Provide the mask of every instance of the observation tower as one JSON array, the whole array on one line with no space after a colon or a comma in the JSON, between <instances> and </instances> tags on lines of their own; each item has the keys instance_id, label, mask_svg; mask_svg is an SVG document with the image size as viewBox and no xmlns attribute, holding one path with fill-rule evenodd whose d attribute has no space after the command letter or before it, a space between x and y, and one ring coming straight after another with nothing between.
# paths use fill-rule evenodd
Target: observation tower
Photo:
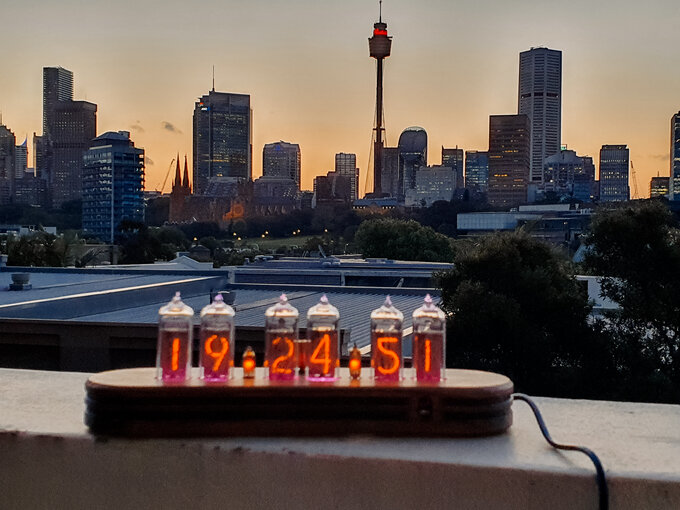
<instances>
[{"instance_id":1,"label":"observation tower","mask_svg":"<svg viewBox=\"0 0 680 510\"><path fill-rule=\"evenodd\" d=\"M383 62L384 58L390 56L392 37L388 36L387 28L387 24L382 21L381 12L382 0L380 0L380 12L379 21L375 23L372 37L368 39L369 43L370 57L375 58L377 62L376 101L376 113L374 126L374 130L376 134L374 146L374 179L373 196L378 197L382 196L381 184L382 168L383 130Z\"/></svg>"}]
</instances>

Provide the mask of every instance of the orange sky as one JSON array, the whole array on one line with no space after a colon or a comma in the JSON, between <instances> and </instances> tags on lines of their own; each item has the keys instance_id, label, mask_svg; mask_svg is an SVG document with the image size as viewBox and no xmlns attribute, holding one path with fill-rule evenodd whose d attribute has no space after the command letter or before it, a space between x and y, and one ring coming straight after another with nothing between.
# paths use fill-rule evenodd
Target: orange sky
<instances>
[{"instance_id":1,"label":"orange sky","mask_svg":"<svg viewBox=\"0 0 680 510\"><path fill-rule=\"evenodd\" d=\"M377 14L377 2L370 0L218 0L143 0L139 1L65 0L54 2L25 0L2 6L3 29L0 33L0 106L5 124L16 133L17 143L41 128L42 66L61 66L74 71L75 98L98 103L98 131L130 130L136 145L147 150L147 189L158 189L176 152L191 156L193 103L211 88L211 67L216 66L216 90L250 94L253 111L253 176L260 176L263 144L281 140L301 144L303 188L311 189L313 177L333 169L335 152L355 152L364 184L368 165L374 109L375 63L369 58L367 41ZM385 68L385 111L388 143L394 145L402 129L414 125L425 127L429 137L429 164L439 164L441 146L486 150L488 143L488 115L517 113L518 53L535 45L563 50L563 104L562 143L582 154L593 155L597 165L600 145L626 143L630 147L641 196L647 196L650 176L669 174L670 117L680 109L680 3L675 0L619 1L476 0L385 0L382 11L394 44Z\"/></svg>"}]
</instances>

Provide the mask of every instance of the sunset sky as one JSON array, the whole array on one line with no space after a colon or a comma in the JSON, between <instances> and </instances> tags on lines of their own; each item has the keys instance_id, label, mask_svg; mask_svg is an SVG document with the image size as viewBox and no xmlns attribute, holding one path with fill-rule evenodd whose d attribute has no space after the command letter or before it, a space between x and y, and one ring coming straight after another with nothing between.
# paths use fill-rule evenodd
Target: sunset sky
<instances>
[{"instance_id":1,"label":"sunset sky","mask_svg":"<svg viewBox=\"0 0 680 510\"><path fill-rule=\"evenodd\" d=\"M16 135L18 144L42 129L42 66L62 66L74 72L74 97L98 104L98 131L129 130L136 145L146 149L146 189L158 189L176 152L191 157L193 101L210 89L213 64L217 91L250 93L253 112L253 175L261 175L263 144L280 140L301 144L303 189L311 189L313 177L333 169L335 152L356 152L363 192L368 164L375 102L375 61L369 58L367 39L378 16L378 2L371 0L136 0L62 0L58 2L30 0L3 2L1 11L0 100L3 121ZM385 113L388 145L395 145L401 131L408 126L423 126L429 135L428 164L440 164L440 146L487 150L489 114L516 114L519 52L538 45L563 51L562 143L598 161L601 144L629 144L641 195L648 195L650 177L669 174L670 117L680 109L680 4L679 0L620 1L488 0L384 0L382 13L394 42L385 69Z\"/></svg>"}]
</instances>

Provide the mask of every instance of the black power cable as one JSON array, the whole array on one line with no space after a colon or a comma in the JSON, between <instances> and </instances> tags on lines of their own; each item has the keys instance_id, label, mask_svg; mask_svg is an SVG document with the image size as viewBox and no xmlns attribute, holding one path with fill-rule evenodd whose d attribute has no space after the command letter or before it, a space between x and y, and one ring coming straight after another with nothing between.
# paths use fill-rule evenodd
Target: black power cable
<instances>
[{"instance_id":1,"label":"black power cable","mask_svg":"<svg viewBox=\"0 0 680 510\"><path fill-rule=\"evenodd\" d=\"M543 436L550 445L555 448L561 450L579 451L587 455L594 465L596 472L596 476L599 498L599 510L608 510L609 506L608 489L605 473L601 462L596 454L588 448L580 446L557 443L552 439L537 405L529 396L519 393L514 393L512 396L514 400L520 400L526 402L530 407L533 412Z\"/></svg>"}]
</instances>

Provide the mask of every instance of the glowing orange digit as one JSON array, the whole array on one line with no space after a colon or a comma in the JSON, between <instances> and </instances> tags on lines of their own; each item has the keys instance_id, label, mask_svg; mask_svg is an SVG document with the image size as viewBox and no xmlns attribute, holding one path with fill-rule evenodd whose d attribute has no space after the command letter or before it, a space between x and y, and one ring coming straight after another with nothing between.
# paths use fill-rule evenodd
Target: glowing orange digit
<instances>
[{"instance_id":1,"label":"glowing orange digit","mask_svg":"<svg viewBox=\"0 0 680 510\"><path fill-rule=\"evenodd\" d=\"M323 373L328 374L330 370L331 361L330 356L330 338L328 334L324 334L321 340L315 349L310 358L310 362L315 363L323 364ZM323 346L323 357L319 357L320 352Z\"/></svg>"},{"instance_id":2,"label":"glowing orange digit","mask_svg":"<svg viewBox=\"0 0 680 510\"><path fill-rule=\"evenodd\" d=\"M400 359L396 352L384 345L387 344L397 343L398 339L394 337L379 337L377 340L377 348L382 354L392 359L392 365L388 369L381 364L377 366L377 370L384 375L394 374L400 367Z\"/></svg>"},{"instance_id":3,"label":"glowing orange digit","mask_svg":"<svg viewBox=\"0 0 680 510\"><path fill-rule=\"evenodd\" d=\"M208 338L207 338L204 344L204 349L206 354L211 357L215 359L212 370L214 372L218 370L228 352L229 348L229 343L225 337L219 337L219 340L221 345L219 351L213 351L212 346L213 342L218 339L217 335L212 335Z\"/></svg>"},{"instance_id":4,"label":"glowing orange digit","mask_svg":"<svg viewBox=\"0 0 680 510\"><path fill-rule=\"evenodd\" d=\"M174 338L172 344L172 350L171 363L172 371L177 371L179 368L179 358L180 338Z\"/></svg>"},{"instance_id":5,"label":"glowing orange digit","mask_svg":"<svg viewBox=\"0 0 680 510\"><path fill-rule=\"evenodd\" d=\"M426 338L425 343L425 353L424 368L425 372L429 372L431 368L431 340Z\"/></svg>"},{"instance_id":6,"label":"glowing orange digit","mask_svg":"<svg viewBox=\"0 0 680 510\"><path fill-rule=\"evenodd\" d=\"M275 373L282 373L286 374L291 373L292 370L289 368L279 368L278 365L284 362L292 357L294 352L294 342L287 338L283 339L280 337L277 337L272 343L272 345L277 345L283 340L286 342L288 349L288 353L275 359L271 366L271 371Z\"/></svg>"}]
</instances>

